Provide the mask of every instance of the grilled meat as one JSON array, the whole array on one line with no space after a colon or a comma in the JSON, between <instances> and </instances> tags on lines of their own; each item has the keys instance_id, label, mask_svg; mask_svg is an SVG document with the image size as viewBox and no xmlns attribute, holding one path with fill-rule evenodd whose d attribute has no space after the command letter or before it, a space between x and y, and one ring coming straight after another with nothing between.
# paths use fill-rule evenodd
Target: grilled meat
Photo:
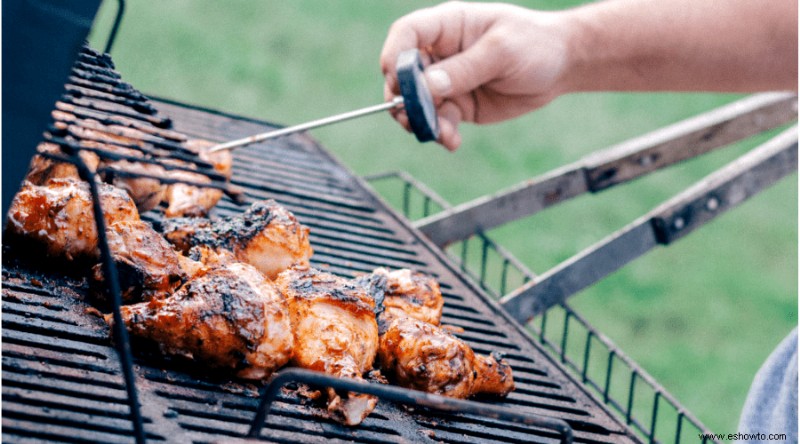
<instances>
[{"instance_id":1,"label":"grilled meat","mask_svg":"<svg viewBox=\"0 0 800 444\"><path fill-rule=\"evenodd\" d=\"M379 368L401 386L457 398L463 398L480 393L489 393L503 396L514 389L514 384L510 366L492 356L476 355L469 345L439 326L441 320L443 301L438 282L430 276L406 269L390 271L380 267L371 274L356 280L377 300L382 300L383 310L379 315Z\"/></svg>"},{"instance_id":2,"label":"grilled meat","mask_svg":"<svg viewBox=\"0 0 800 444\"><path fill-rule=\"evenodd\" d=\"M221 267L212 269L205 274L190 280L169 297L122 307L122 316L127 328L132 335L157 342L163 353L195 360L211 368L233 369L239 377L247 379L264 379L288 362L291 356L294 344L286 298L253 267L242 263L231 263ZM106 319L111 322L110 314Z\"/></svg>"},{"instance_id":3,"label":"grilled meat","mask_svg":"<svg viewBox=\"0 0 800 444\"><path fill-rule=\"evenodd\" d=\"M252 265L271 279L275 279L280 272L295 264L307 266L313 252L308 239L308 228L300 224L292 213L272 200L268 200L255 203L241 215L213 221L199 218L174 218L163 221L164 236L180 250L186 253L194 246L203 245L232 252L238 260Z\"/></svg>"},{"instance_id":4,"label":"grilled meat","mask_svg":"<svg viewBox=\"0 0 800 444\"><path fill-rule=\"evenodd\" d=\"M165 217L202 217L207 216L209 212L222 197L222 191L209 188L201 188L185 184L178 183L167 186L164 201L168 204L165 213ZM214 153L208 153L209 149L216 144L200 139L186 141L185 146L197 154L202 159L212 164L217 172L230 179L232 172L232 154L228 151L222 151ZM181 171L172 171L168 176L205 184L211 181L208 178L198 174Z\"/></svg>"},{"instance_id":5,"label":"grilled meat","mask_svg":"<svg viewBox=\"0 0 800 444\"><path fill-rule=\"evenodd\" d=\"M103 175L104 181L124 190L129 194L136 204L139 211L144 212L157 207L164 198L166 187L157 179L150 177L135 177L127 174L135 174L158 177L169 176L163 167L149 163L122 161L101 162L101 167L105 168Z\"/></svg>"},{"instance_id":6,"label":"grilled meat","mask_svg":"<svg viewBox=\"0 0 800 444\"><path fill-rule=\"evenodd\" d=\"M37 154L32 159L30 164L28 174L24 179L34 185L45 185L49 180L58 178L80 180L77 169L73 164L56 160ZM37 153L47 154L61 156L66 156L59 146L55 144L47 142L42 142L37 147ZM81 151L79 155L90 170L96 170L100 162L99 157L94 153L87 151Z\"/></svg>"},{"instance_id":7,"label":"grilled meat","mask_svg":"<svg viewBox=\"0 0 800 444\"><path fill-rule=\"evenodd\" d=\"M104 169L100 175L103 181L123 189L128 192L136 204L138 210L142 212L155 208L162 200L165 187L156 179L148 177L133 177L124 173L143 174L151 176L166 176L165 169L160 166L149 163L103 158L90 151L82 151L81 155L92 155L95 159L93 169ZM134 147L144 147L144 142L133 136L145 134L135 130L118 126L116 131L130 136L124 136L111 132L111 127L92 119L79 119L71 113L57 110L52 113L56 120L55 128L69 134L68 139L77 139L75 143L90 150L95 149L121 156L142 157L143 153ZM58 174L68 173L71 166L66 166L66 171L60 166L53 170L51 177L70 177ZM64 164L50 159L49 162L59 165ZM127 132L119 129L126 128ZM129 131L135 131L132 135ZM40 146L39 151L43 151Z\"/></svg>"},{"instance_id":8,"label":"grilled meat","mask_svg":"<svg viewBox=\"0 0 800 444\"><path fill-rule=\"evenodd\" d=\"M118 268L123 301L128 303L168 296L190 275L184 268L193 266L147 223L141 220L132 200L124 191L106 184L99 184L101 203L106 221L106 234L112 257ZM41 186L26 182L12 203L7 226L9 233L21 239L31 240L45 247L48 255L69 260L80 259L98 260L99 256L98 238L93 215L91 195L87 183L74 179L51 179ZM93 270L92 277L95 283L101 283L103 278L101 265L96 265Z\"/></svg>"},{"instance_id":9,"label":"grilled meat","mask_svg":"<svg viewBox=\"0 0 800 444\"><path fill-rule=\"evenodd\" d=\"M180 256L165 239L152 229L148 223L141 221L120 221L109 226L106 231L109 247L117 267L122 297L125 304L170 296L187 277L187 273L184 269L188 264L189 260ZM93 269L93 277L96 282L103 282L102 266L98 264Z\"/></svg>"},{"instance_id":10,"label":"grilled meat","mask_svg":"<svg viewBox=\"0 0 800 444\"><path fill-rule=\"evenodd\" d=\"M204 175L181 170L171 170L151 163L103 158L90 151L82 151L81 156L92 169L102 168L101 180L128 191L141 213L157 207L162 201L166 203L165 215L169 217L184 216L205 216L223 195L221 190L197 187L179 183L166 186L153 176L190 181L198 183L211 183L210 179ZM138 148L154 150L144 142L150 138L149 132L154 132L160 136L180 142L186 149L195 153L201 159L211 163L216 171L230 179L232 168L232 155L228 152L206 153L213 143L199 139L188 140L181 134L153 127L146 130L118 125L108 125L93 119L80 119L70 112L71 105L59 103L59 108L51 113L56 121L55 128L66 133L68 139L77 139L76 143L88 149L97 149L123 156L140 157L145 156ZM40 186L51 178L78 178L75 167L70 164L35 155L27 180ZM45 142L38 147L39 152L53 154L63 154L57 145ZM188 162L162 157L162 163L177 166L188 166ZM147 175L151 177L136 177L129 174Z\"/></svg>"},{"instance_id":11,"label":"grilled meat","mask_svg":"<svg viewBox=\"0 0 800 444\"><path fill-rule=\"evenodd\" d=\"M378 345L378 329L374 313L375 303L364 288L351 281L307 267L296 267L285 271L279 275L276 282L280 290L287 296L295 339L293 364L299 367L323 372L336 376L362 380L362 374L371 369ZM377 399L372 396L352 393L339 394L328 388L328 409L334 418L348 425L358 425L376 405Z\"/></svg>"},{"instance_id":12,"label":"grilled meat","mask_svg":"<svg viewBox=\"0 0 800 444\"><path fill-rule=\"evenodd\" d=\"M480 393L488 393L503 396L513 390L514 384L510 366L503 361L498 362L493 356L476 355L469 345L437 326L406 316L400 316L389 319L380 337L378 353L381 369L399 385L405 387L457 398L463 398Z\"/></svg>"},{"instance_id":13,"label":"grilled meat","mask_svg":"<svg viewBox=\"0 0 800 444\"><path fill-rule=\"evenodd\" d=\"M435 325L440 324L444 302L438 282L433 277L407 269L401 269L390 271L384 268L378 268L373 271L373 275L385 276L384 300L383 302L385 316L407 316Z\"/></svg>"},{"instance_id":14,"label":"grilled meat","mask_svg":"<svg viewBox=\"0 0 800 444\"><path fill-rule=\"evenodd\" d=\"M15 197L9 211L7 229L10 234L30 239L45 246L51 256L70 259L83 257L98 258L97 235L93 215L91 194L87 183L73 179L53 179L41 186L26 182ZM107 227L119 221L139 221L139 215L133 202L125 192L109 185L100 184L99 189L101 202Z\"/></svg>"}]
</instances>

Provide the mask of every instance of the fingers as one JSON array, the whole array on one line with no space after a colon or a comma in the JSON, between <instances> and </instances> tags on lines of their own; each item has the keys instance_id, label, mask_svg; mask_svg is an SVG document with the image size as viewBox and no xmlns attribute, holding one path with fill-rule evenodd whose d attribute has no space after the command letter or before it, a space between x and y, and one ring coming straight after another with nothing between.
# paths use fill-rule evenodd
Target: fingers
<instances>
[{"instance_id":1,"label":"fingers","mask_svg":"<svg viewBox=\"0 0 800 444\"><path fill-rule=\"evenodd\" d=\"M444 101L438 110L440 133L439 139L436 141L441 144L449 151L453 152L461 145L461 136L458 130L458 126L462 118L462 111L453 101Z\"/></svg>"},{"instance_id":2,"label":"fingers","mask_svg":"<svg viewBox=\"0 0 800 444\"><path fill-rule=\"evenodd\" d=\"M452 56L444 59L426 68L425 74L429 89L435 98L455 97L466 94L499 77L505 64L503 60L499 59L494 37L489 34L479 39L475 44Z\"/></svg>"},{"instance_id":3,"label":"fingers","mask_svg":"<svg viewBox=\"0 0 800 444\"><path fill-rule=\"evenodd\" d=\"M435 60L449 56L458 51L463 31L460 20L452 20L460 15L464 5L455 2L451 2L440 5L415 11L397 20L390 28L385 41L380 58L380 65L391 91L398 93L396 78L396 63L398 55L403 51L415 48L420 49L424 60L428 61Z\"/></svg>"},{"instance_id":4,"label":"fingers","mask_svg":"<svg viewBox=\"0 0 800 444\"><path fill-rule=\"evenodd\" d=\"M418 10L398 19L390 28L385 41L380 58L381 69L385 75L395 73L397 56L403 51L414 48L419 48L431 45L438 39L441 32L442 23L432 8Z\"/></svg>"}]
</instances>

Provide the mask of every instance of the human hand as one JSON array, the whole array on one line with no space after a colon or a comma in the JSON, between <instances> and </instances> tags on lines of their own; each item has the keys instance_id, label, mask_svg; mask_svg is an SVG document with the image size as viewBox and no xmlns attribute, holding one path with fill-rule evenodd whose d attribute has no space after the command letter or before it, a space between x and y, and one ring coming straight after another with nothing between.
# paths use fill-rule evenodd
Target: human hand
<instances>
[{"instance_id":1,"label":"human hand","mask_svg":"<svg viewBox=\"0 0 800 444\"><path fill-rule=\"evenodd\" d=\"M387 100L399 94L395 63L400 52L418 47L427 63L425 76L437 107L440 129L439 142L452 152L462 143L458 128L459 122L490 123L513 118L545 105L564 91L561 79L566 64L567 28L559 26L559 14L529 10L511 5L450 2L438 6L416 11L397 20L390 29L380 58L381 67L385 77L384 93ZM403 110L393 112L394 117L408 130L408 118Z\"/></svg>"}]
</instances>

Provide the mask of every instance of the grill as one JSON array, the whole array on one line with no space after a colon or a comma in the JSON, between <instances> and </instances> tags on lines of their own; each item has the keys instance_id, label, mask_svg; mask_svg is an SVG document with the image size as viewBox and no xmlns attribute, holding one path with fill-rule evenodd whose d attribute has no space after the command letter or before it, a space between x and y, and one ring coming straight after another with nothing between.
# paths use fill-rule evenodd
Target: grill
<instances>
[{"instance_id":1,"label":"grill","mask_svg":"<svg viewBox=\"0 0 800 444\"><path fill-rule=\"evenodd\" d=\"M301 373L287 375L258 438L273 442L327 442L333 440L364 442L559 442L563 437L543 420L546 416L567 422L576 442L637 442L638 438L553 359L473 280L358 179L308 136L299 135L238 150L234 156L234 185L244 193L236 193L225 183L211 183L229 193L214 210L215 217L243 211L238 201L275 198L311 228L314 266L347 277L381 266L415 268L435 276L441 284L445 300L443 323L463 328L459 335L479 353L501 352L513 368L517 389L504 400L482 399L483 404L449 405L431 397L422 399L409 390L397 389L393 398L405 403L383 402L358 428L347 428L323 418L324 408L297 395L293 381L306 377ZM118 354L111 340L111 331L86 303L87 283L77 272L49 269L11 248L3 257L3 441L8 442L131 442L138 409L130 407L138 395L146 440L176 442L225 442L245 437L258 407L260 387L207 375L141 352L135 355L131 374L126 375L125 350ZM113 72L109 58L86 50L76 63L60 107L68 106L73 113L107 124L139 129L138 137L145 142L144 156L185 156L180 143L187 136L222 142L275 128L272 124L164 100L148 101ZM58 126L51 127L50 140L67 148L81 146L78 134L61 134ZM508 422L509 416L490 412L492 406L511 408L524 422ZM160 213L148 212L142 217L159 227Z\"/></svg>"},{"instance_id":2,"label":"grill","mask_svg":"<svg viewBox=\"0 0 800 444\"><path fill-rule=\"evenodd\" d=\"M19 249L3 247L3 440L7 442L243 442L247 437L270 442L564 442L682 442L708 430L642 369L565 303L566 298L658 245L667 245L794 170L797 162L796 127L786 132L590 248L538 277L483 232L585 192L596 192L796 119L796 97L781 95L756 96L637 139L492 196L454 207L405 173L378 174L370 180L400 179L402 215L310 138L302 134L241 149L234 154L234 184L229 183L184 145L191 137L223 142L276 128L274 124L166 100L150 100L120 78L108 56L85 48L76 62L57 108L75 115L74 121L57 116L45 137L77 161L76 151L90 149L106 160L136 160L175 170L165 159L179 159L185 168L211 180L197 185L220 189L227 195L211 213L219 217L243 211L242 203L274 197L311 229L314 267L348 277L382 266L419 269L438 278L445 298L443 323L464 329L458 335L480 353L501 352L513 368L517 388L505 399L452 400L394 387L338 379L300 370L283 370L265 388L206 374L140 349L132 358L124 330L111 332L87 302L88 284L78 271L41 263ZM326 419L324 407L299 395L299 382L376 394L382 402L358 428L345 427ZM152 177L166 183L187 181L116 170L90 171L80 168L83 177L122 175ZM133 159L124 159L91 143L99 141L140 151ZM123 136L134 140L98 140L84 131L98 126L113 139ZM412 225L414 193L418 192L421 219ZM162 217L155 211L141 215L158 229ZM122 1L106 50L111 48L124 5ZM114 273L105 268L114 295ZM674 416L664 421L665 410Z\"/></svg>"}]
</instances>

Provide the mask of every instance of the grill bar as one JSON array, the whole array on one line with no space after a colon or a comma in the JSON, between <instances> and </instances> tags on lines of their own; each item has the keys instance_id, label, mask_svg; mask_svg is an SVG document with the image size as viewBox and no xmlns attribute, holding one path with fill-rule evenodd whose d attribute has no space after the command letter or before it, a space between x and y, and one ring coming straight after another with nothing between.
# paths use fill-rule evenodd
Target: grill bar
<instances>
[{"instance_id":1,"label":"grill bar","mask_svg":"<svg viewBox=\"0 0 800 444\"><path fill-rule=\"evenodd\" d=\"M129 411L133 429L133 435L137 444L144 444L146 440L133 368L133 360L130 342L121 314L122 299L117 270L106 236L106 224L94 171L90 171L77 153L72 156L72 163L76 165L81 179L88 182L93 204L92 210L98 237L98 246L100 250L102 271L105 278L106 286L111 298L114 323L114 338L122 368Z\"/></svg>"}]
</instances>

